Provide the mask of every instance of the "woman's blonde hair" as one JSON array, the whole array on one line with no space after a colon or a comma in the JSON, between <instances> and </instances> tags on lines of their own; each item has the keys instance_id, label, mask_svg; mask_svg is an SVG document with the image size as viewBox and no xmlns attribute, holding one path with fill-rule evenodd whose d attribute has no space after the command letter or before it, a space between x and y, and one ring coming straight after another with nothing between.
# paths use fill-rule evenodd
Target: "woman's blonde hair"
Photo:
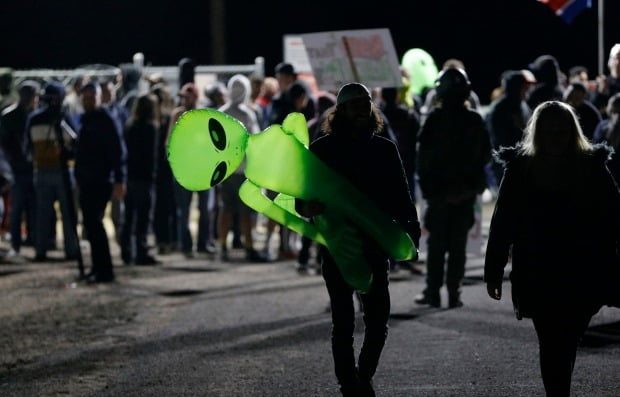
<instances>
[{"instance_id":1,"label":"woman's blonde hair","mask_svg":"<svg viewBox=\"0 0 620 397\"><path fill-rule=\"evenodd\" d=\"M584 135L576 114L572 106L562 102L556 101L548 101L542 103L536 107L530 119L527 124L524 137L520 145L520 152L525 155L534 156L543 152L548 151L549 147L543 147L550 144L558 133L568 133L568 144L565 152L574 154L587 153L592 150L592 145Z\"/></svg>"}]
</instances>

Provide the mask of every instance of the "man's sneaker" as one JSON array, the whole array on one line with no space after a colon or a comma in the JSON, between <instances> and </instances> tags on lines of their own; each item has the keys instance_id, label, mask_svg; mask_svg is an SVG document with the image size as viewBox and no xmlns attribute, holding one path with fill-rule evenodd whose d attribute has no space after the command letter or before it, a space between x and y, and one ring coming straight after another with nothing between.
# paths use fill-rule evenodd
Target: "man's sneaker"
<instances>
[{"instance_id":1,"label":"man's sneaker","mask_svg":"<svg viewBox=\"0 0 620 397\"><path fill-rule=\"evenodd\" d=\"M106 273L91 273L91 274L87 276L86 280L88 284L99 283L110 283L115 281L115 277L114 274Z\"/></svg>"},{"instance_id":2,"label":"man's sneaker","mask_svg":"<svg viewBox=\"0 0 620 397\"><path fill-rule=\"evenodd\" d=\"M149 255L144 256L146 257L139 258L135 260L135 264L138 265L147 265L145 266L152 265L156 265L161 263L160 261Z\"/></svg>"},{"instance_id":3,"label":"man's sneaker","mask_svg":"<svg viewBox=\"0 0 620 397\"><path fill-rule=\"evenodd\" d=\"M5 259L8 263L15 264L22 264L28 262L28 260L22 256L16 251L14 249L10 249L7 253L5 257Z\"/></svg>"},{"instance_id":4,"label":"man's sneaker","mask_svg":"<svg viewBox=\"0 0 620 397\"><path fill-rule=\"evenodd\" d=\"M425 294L421 294L415 297L414 301L415 303L421 305L426 305L437 308L441 306L440 299L440 297L433 297Z\"/></svg>"}]
</instances>

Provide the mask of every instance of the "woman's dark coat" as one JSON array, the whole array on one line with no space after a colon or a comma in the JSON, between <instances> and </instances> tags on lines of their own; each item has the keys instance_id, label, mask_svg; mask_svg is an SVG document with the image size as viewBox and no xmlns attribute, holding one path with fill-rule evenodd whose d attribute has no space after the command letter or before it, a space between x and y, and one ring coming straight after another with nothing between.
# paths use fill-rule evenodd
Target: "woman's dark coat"
<instances>
[{"instance_id":1,"label":"woman's dark coat","mask_svg":"<svg viewBox=\"0 0 620 397\"><path fill-rule=\"evenodd\" d=\"M502 149L497 158L506 166L491 224L485 262L485 282L501 282L504 268L512 254L512 270L511 275L513 304L518 318L531 317L533 313L545 313L550 310L570 313L576 306L595 312L604 304L617 306L620 300L614 297L620 295L620 280L616 256L616 246L620 233L620 192L605 164L610 155L610 148L598 144L591 153L581 156L570 161L568 183L539 184L533 172L531 157L520 154L516 148Z\"/></svg>"}]
</instances>

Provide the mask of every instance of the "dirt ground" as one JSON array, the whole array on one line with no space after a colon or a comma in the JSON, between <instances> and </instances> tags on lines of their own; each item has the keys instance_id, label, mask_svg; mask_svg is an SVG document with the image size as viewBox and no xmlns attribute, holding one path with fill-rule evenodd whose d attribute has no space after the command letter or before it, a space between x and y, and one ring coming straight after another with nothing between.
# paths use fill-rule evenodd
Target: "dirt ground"
<instances>
[{"instance_id":1,"label":"dirt ground","mask_svg":"<svg viewBox=\"0 0 620 397\"><path fill-rule=\"evenodd\" d=\"M146 302L142 299L131 299L122 281L112 284L87 285L84 281L75 281L78 274L77 263L62 260L62 251L51 251L52 261L44 263L11 263L5 259L0 264L0 395L4 395L2 385L10 381L25 381L21 375L26 368L32 376L32 370L38 367L35 372L42 378L46 378L46 367L39 364L50 357L87 351L111 342L116 337L106 334L106 329L131 323ZM86 376L80 378L82 391L98 387L96 380ZM138 269L126 266L116 269L122 279L129 279ZM62 387L51 386L46 395L62 394ZM22 252L24 257L31 258L35 255L32 248L25 247ZM87 271L89 266L88 251L83 249ZM83 368L67 368L68 372L83 371ZM1 247L1 253L6 254L7 247Z\"/></svg>"},{"instance_id":2,"label":"dirt ground","mask_svg":"<svg viewBox=\"0 0 620 397\"><path fill-rule=\"evenodd\" d=\"M5 387L9 384L35 385L23 387L45 387L45 392L33 395L67 395L72 390L82 390L84 395L101 390L105 385L105 373L107 365L116 361L114 356L125 354L123 346L129 346L128 335L137 335L151 331L143 329L147 321L136 321L138 316L155 316L156 309L166 306L165 297L151 293L140 293L135 281L144 276L157 278L166 272L165 267L116 266L117 282L110 284L87 285L84 281L76 281L78 275L77 262L64 261L62 250L49 251L50 261L45 263L9 260L5 256L9 248L9 242L2 240L0 247L0 395L7 395ZM104 346L116 346L114 351L104 357L91 357ZM88 245L83 242L82 249L86 270L90 265ZM111 250L116 264L121 263L117 246L111 238ZM181 254L159 257L165 262L171 263L182 259ZM493 205L484 205L483 210L483 221L488 222ZM34 258L33 247L23 247L22 254L24 258ZM68 356L87 357L88 361L77 359L66 360ZM121 333L112 333L108 331L120 327L125 330ZM50 382L59 371L67 374ZM49 362L57 362L62 368L56 367ZM33 373L41 382L32 380Z\"/></svg>"}]
</instances>

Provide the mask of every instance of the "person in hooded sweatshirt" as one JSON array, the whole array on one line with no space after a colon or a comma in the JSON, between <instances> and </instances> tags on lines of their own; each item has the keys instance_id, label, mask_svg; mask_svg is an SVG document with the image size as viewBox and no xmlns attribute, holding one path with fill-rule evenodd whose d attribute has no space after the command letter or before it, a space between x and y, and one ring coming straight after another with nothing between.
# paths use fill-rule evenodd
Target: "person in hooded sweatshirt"
<instances>
[{"instance_id":1,"label":"person in hooded sweatshirt","mask_svg":"<svg viewBox=\"0 0 620 397\"><path fill-rule=\"evenodd\" d=\"M529 65L530 70L532 71L537 81L537 83L529 93L526 100L532 110L541 103L547 101L555 100L560 101L563 99L563 90L560 84L560 69L557 59L551 55L541 55L534 62Z\"/></svg>"},{"instance_id":2,"label":"person in hooded sweatshirt","mask_svg":"<svg viewBox=\"0 0 620 397\"><path fill-rule=\"evenodd\" d=\"M491 222L485 260L484 274L488 295L495 300L501 299L504 268L512 256L511 293L516 319L531 318L539 341L540 368L546 396L568 397L578 344L592 317L604 304L617 307L620 303L620 268L617 261L616 248L620 238L620 192L606 165L611 149L603 145L594 146L585 138L572 106L558 101L547 101L538 106L528 124L524 138L517 147L503 149L496 157L506 167Z\"/></svg>"},{"instance_id":3,"label":"person in hooded sweatshirt","mask_svg":"<svg viewBox=\"0 0 620 397\"><path fill-rule=\"evenodd\" d=\"M461 285L465 270L467 241L469 230L474 225L474 205L477 195L482 193L487 185L485 167L491 158L491 148L487 130L480 115L465 105L470 91L470 83L463 69L451 68L441 72L437 79L436 88L439 101L439 106L432 110L422 127L419 137L418 164L419 186L428 206L423 219L424 225L429 233L427 242L428 248L426 286L423 292L415 298L415 303L437 307L441 306L440 291L445 281L448 292L448 307L455 308L462 306L461 296ZM448 253L447 267L445 257Z\"/></svg>"},{"instance_id":4,"label":"person in hooded sweatshirt","mask_svg":"<svg viewBox=\"0 0 620 397\"><path fill-rule=\"evenodd\" d=\"M515 146L522 138L524 129L531 114L531 110L525 101L525 98L530 85L522 71L506 71L502 77L502 86L503 92L500 97L491 103L488 113L486 115L485 120L493 148L496 150L502 147L508 147ZM491 165L498 186L503 173L503 167L496 162Z\"/></svg>"},{"instance_id":5,"label":"person in hooded sweatshirt","mask_svg":"<svg viewBox=\"0 0 620 397\"><path fill-rule=\"evenodd\" d=\"M247 260L261 262L266 259L254 248L252 233L253 224L252 219L255 215L250 208L240 201L238 192L241 185L246 179L243 173L245 165L243 162L228 179L220 184L220 195L218 223L218 235L222 259L228 261L227 235L231 229L234 215L238 214L241 232ZM229 95L227 103L217 109L240 121L245 127L248 132L252 134L260 132L260 128L255 113L248 105L250 94L250 81L245 75L235 74L228 82L227 86Z\"/></svg>"}]
</instances>

